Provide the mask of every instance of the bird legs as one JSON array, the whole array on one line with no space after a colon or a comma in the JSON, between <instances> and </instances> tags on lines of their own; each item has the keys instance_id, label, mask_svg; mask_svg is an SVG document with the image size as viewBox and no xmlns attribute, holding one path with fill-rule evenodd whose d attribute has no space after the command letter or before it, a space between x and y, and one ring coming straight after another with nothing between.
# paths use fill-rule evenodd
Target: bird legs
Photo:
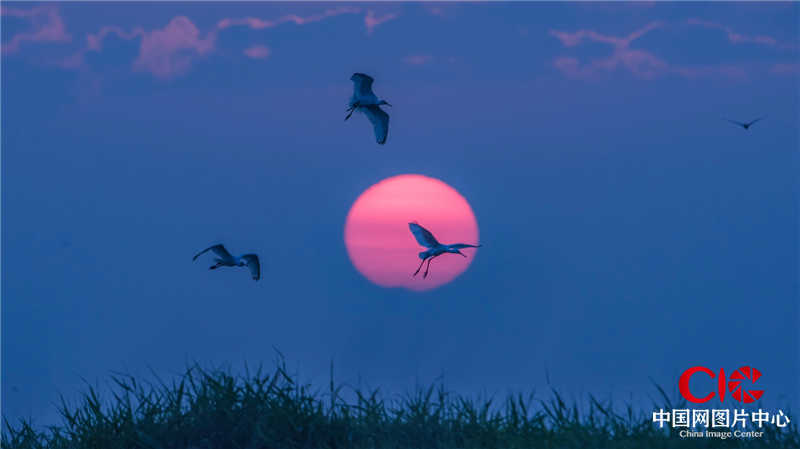
<instances>
[{"instance_id":1,"label":"bird legs","mask_svg":"<svg viewBox=\"0 0 800 449\"><path fill-rule=\"evenodd\" d=\"M348 113L344 120L348 120L352 114L359 106L358 102L351 104L347 110Z\"/></svg>"},{"instance_id":2,"label":"bird legs","mask_svg":"<svg viewBox=\"0 0 800 449\"><path fill-rule=\"evenodd\" d=\"M214 265L209 267L209 270L213 270L221 266L223 264L219 263L217 263Z\"/></svg>"},{"instance_id":3,"label":"bird legs","mask_svg":"<svg viewBox=\"0 0 800 449\"><path fill-rule=\"evenodd\" d=\"M423 275L423 278L426 278L429 273L430 265L432 261L436 256L435 256L428 259L428 264L425 271Z\"/></svg>"},{"instance_id":4,"label":"bird legs","mask_svg":"<svg viewBox=\"0 0 800 449\"><path fill-rule=\"evenodd\" d=\"M428 264L423 274L423 278L426 278L429 273L430 265L433 259L439 256L437 255L438 256L434 256L423 259L418 268L412 276L416 276L419 272L422 267L422 266L427 260Z\"/></svg>"},{"instance_id":5,"label":"bird legs","mask_svg":"<svg viewBox=\"0 0 800 449\"><path fill-rule=\"evenodd\" d=\"M414 272L412 276L416 276L419 272L423 265L427 259L428 258L424 259L423 259L420 264L416 271Z\"/></svg>"}]
</instances>

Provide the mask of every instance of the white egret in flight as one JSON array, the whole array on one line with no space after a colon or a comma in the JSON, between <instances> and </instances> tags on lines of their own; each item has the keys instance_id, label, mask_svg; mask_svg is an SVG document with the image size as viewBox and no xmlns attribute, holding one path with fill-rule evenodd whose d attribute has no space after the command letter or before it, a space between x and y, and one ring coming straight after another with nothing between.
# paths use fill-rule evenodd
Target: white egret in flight
<instances>
[{"instance_id":1,"label":"white egret in flight","mask_svg":"<svg viewBox=\"0 0 800 449\"><path fill-rule=\"evenodd\" d=\"M428 264L422 278L426 278L429 272L430 264L433 259L443 254L450 253L459 254L465 257L468 257L459 250L465 248L476 248L482 245L474 245L459 243L449 245L438 242L431 232L415 222L409 223L410 230L420 245L428 248L427 250L419 253L419 258L422 259L420 265L413 275L416 276L427 259Z\"/></svg>"},{"instance_id":2,"label":"white egret in flight","mask_svg":"<svg viewBox=\"0 0 800 449\"><path fill-rule=\"evenodd\" d=\"M746 130L748 130L752 125L761 120L765 118L765 116L764 116L751 121L746 123L735 121L736 120L724 119L732 123L742 127Z\"/></svg>"},{"instance_id":3,"label":"white egret in flight","mask_svg":"<svg viewBox=\"0 0 800 449\"><path fill-rule=\"evenodd\" d=\"M377 98L372 89L373 78L363 73L354 73L350 78L354 84L354 92L350 100L345 121L348 120L354 111L358 110L366 114L373 126L377 144L385 144L388 133L389 115L379 107L382 105L392 106L387 101Z\"/></svg>"},{"instance_id":4,"label":"white egret in flight","mask_svg":"<svg viewBox=\"0 0 800 449\"><path fill-rule=\"evenodd\" d=\"M256 254L246 254L239 257L235 257L230 254L222 244L217 244L205 249L201 251L193 257L193 262L201 255L210 250L214 252L217 257L215 258L216 264L209 267L210 271L221 266L237 267L247 266L254 280L259 280L261 274L259 258Z\"/></svg>"}]
</instances>

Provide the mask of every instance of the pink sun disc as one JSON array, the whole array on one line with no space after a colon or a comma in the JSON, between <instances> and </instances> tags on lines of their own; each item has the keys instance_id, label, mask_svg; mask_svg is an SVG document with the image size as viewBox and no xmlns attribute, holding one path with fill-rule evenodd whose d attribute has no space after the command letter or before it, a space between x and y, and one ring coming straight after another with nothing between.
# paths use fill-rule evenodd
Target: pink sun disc
<instances>
[{"instance_id":1,"label":"pink sun disc","mask_svg":"<svg viewBox=\"0 0 800 449\"><path fill-rule=\"evenodd\" d=\"M405 174L388 178L372 186L360 195L351 208L346 219L344 238L349 256L355 268L371 282L384 287L403 287L413 290L428 290L450 282L466 270L476 254L477 249L465 249L466 258L456 254L445 254L432 261L428 278L422 279L424 267L416 277L411 276L422 261L417 254L427 249L418 243L409 229L408 222L416 222L432 232L439 242L446 244L459 243L478 244L478 226L473 212L466 199L454 189L440 180L416 174Z\"/></svg>"}]
</instances>

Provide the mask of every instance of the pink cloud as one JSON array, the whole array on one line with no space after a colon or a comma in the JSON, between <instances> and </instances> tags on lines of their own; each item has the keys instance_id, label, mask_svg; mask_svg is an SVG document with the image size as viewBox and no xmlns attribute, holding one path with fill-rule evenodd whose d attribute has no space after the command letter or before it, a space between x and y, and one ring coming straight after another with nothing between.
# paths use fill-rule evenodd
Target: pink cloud
<instances>
[{"instance_id":1,"label":"pink cloud","mask_svg":"<svg viewBox=\"0 0 800 449\"><path fill-rule=\"evenodd\" d=\"M361 9L354 7L344 6L326 10L321 13L303 17L292 14L286 15L274 20L255 18L256 17L234 18L226 18L219 21L217 25L218 29L223 30L235 26L246 26L252 29L264 29L274 27L284 23L293 23L297 25L303 25L323 20L327 18L345 14L350 14L359 13Z\"/></svg>"},{"instance_id":2,"label":"pink cloud","mask_svg":"<svg viewBox=\"0 0 800 449\"><path fill-rule=\"evenodd\" d=\"M270 28L276 26L277 22L251 17L247 17L243 18L226 18L219 21L217 25L217 29L223 30L235 26L246 26L253 29L261 29Z\"/></svg>"},{"instance_id":3,"label":"pink cloud","mask_svg":"<svg viewBox=\"0 0 800 449\"><path fill-rule=\"evenodd\" d=\"M248 57L254 59L265 59L269 57L272 51L267 47L262 45L255 45L244 50L244 54Z\"/></svg>"},{"instance_id":4,"label":"pink cloud","mask_svg":"<svg viewBox=\"0 0 800 449\"><path fill-rule=\"evenodd\" d=\"M318 14L303 16L292 14L286 15L273 20L252 17L236 18L225 18L219 21L213 30L203 36L193 22L185 16L174 17L164 28L148 31L138 27L128 31L116 26L104 26L98 32L88 35L85 48L65 62L64 66L77 66L83 62L83 54L87 51L102 51L104 39L112 35L125 40L141 39L139 54L133 65L134 69L148 72L159 78L166 79L185 74L197 59L214 52L218 33L231 27L244 26L253 29L262 29L271 28L284 23L292 23L300 25L316 22L335 16L360 12L359 8L343 6L326 10ZM265 59L272 53L268 47L257 45L243 50L243 54L253 59Z\"/></svg>"},{"instance_id":5,"label":"pink cloud","mask_svg":"<svg viewBox=\"0 0 800 449\"><path fill-rule=\"evenodd\" d=\"M662 22L652 22L644 27L624 37L605 35L592 30L580 30L573 33L553 30L549 33L560 40L565 47L575 47L586 41L598 42L610 45L613 49L610 56L585 63L574 57L563 56L555 59L553 63L554 67L569 78L578 79L590 79L604 73L611 73L619 68L623 68L640 79L652 79L665 75L672 74L691 79L717 77L723 77L736 80L743 80L748 78L745 68L729 65L683 66L671 64L646 50L629 48L632 43L649 32L663 27Z\"/></svg>"},{"instance_id":6,"label":"pink cloud","mask_svg":"<svg viewBox=\"0 0 800 449\"><path fill-rule=\"evenodd\" d=\"M800 63L780 63L773 65L770 71L771 73L779 75L790 75L788 76L796 75L800 75Z\"/></svg>"},{"instance_id":7,"label":"pink cloud","mask_svg":"<svg viewBox=\"0 0 800 449\"><path fill-rule=\"evenodd\" d=\"M24 18L31 17L40 13L43 8L35 8L28 10L12 8L0 6L0 16L6 16L18 18Z\"/></svg>"},{"instance_id":8,"label":"pink cloud","mask_svg":"<svg viewBox=\"0 0 800 449\"><path fill-rule=\"evenodd\" d=\"M554 30L550 30L550 34L559 39L565 47L573 47L579 45L582 41L587 40L610 44L618 48L626 48L635 40L641 37L647 33L662 26L661 22L651 22L644 27L635 31L626 37L617 37L600 34L592 30L581 30L571 33Z\"/></svg>"},{"instance_id":9,"label":"pink cloud","mask_svg":"<svg viewBox=\"0 0 800 449\"><path fill-rule=\"evenodd\" d=\"M609 2L594 1L572 2L572 5L579 8L592 11L599 11L618 12L622 9L636 9L640 10L654 7L658 2L654 0L652 1L607 1Z\"/></svg>"},{"instance_id":10,"label":"pink cloud","mask_svg":"<svg viewBox=\"0 0 800 449\"><path fill-rule=\"evenodd\" d=\"M431 15L439 16L444 18L445 14L444 9L441 7L436 6L434 7L426 7L426 8Z\"/></svg>"},{"instance_id":11,"label":"pink cloud","mask_svg":"<svg viewBox=\"0 0 800 449\"><path fill-rule=\"evenodd\" d=\"M431 15L437 16L443 18L447 16L447 12L445 9L445 5L441 4L425 4L424 7L427 12Z\"/></svg>"},{"instance_id":12,"label":"pink cloud","mask_svg":"<svg viewBox=\"0 0 800 449\"><path fill-rule=\"evenodd\" d=\"M194 61L198 57L206 55L213 51L215 47L216 34L212 31L202 38L196 26L186 16L176 16L164 28L142 33L138 58L134 62L134 69L147 71L157 77L166 79L186 73Z\"/></svg>"},{"instance_id":13,"label":"pink cloud","mask_svg":"<svg viewBox=\"0 0 800 449\"><path fill-rule=\"evenodd\" d=\"M409 55L403 59L403 62L410 65L423 65L432 62L433 58L431 55Z\"/></svg>"},{"instance_id":14,"label":"pink cloud","mask_svg":"<svg viewBox=\"0 0 800 449\"><path fill-rule=\"evenodd\" d=\"M389 13L379 17L375 15L374 11L368 10L364 18L365 26L367 30L367 34L372 34L375 28L376 28L382 24L399 17L399 14L393 13Z\"/></svg>"},{"instance_id":15,"label":"pink cloud","mask_svg":"<svg viewBox=\"0 0 800 449\"><path fill-rule=\"evenodd\" d=\"M111 36L130 41L140 39L139 54L133 62L133 70L148 72L158 78L169 79L186 73L197 60L215 52L218 33L231 27L244 26L253 29L267 29L286 23L304 25L340 15L362 13L361 7L341 6L327 9L319 13L305 16L289 14L273 19L265 19L252 17L236 18L222 18L208 33L202 33L190 19L184 16L177 16L171 19L167 25L160 29L148 30L138 27L128 30L112 25L102 26L97 32L86 34L85 44L71 54L54 62L59 67L71 70L87 70L86 52L103 52L105 40ZM71 40L57 9L48 6L29 9L20 9L1 6L2 15L23 19L31 22L33 30L13 36L9 42L3 44L2 53L18 52L21 42L66 42ZM396 18L398 14L388 14L378 17L371 10L366 13L364 20L368 33L381 24ZM271 51L267 46L255 45L242 50L245 56L257 59L269 58Z\"/></svg>"},{"instance_id":16,"label":"pink cloud","mask_svg":"<svg viewBox=\"0 0 800 449\"><path fill-rule=\"evenodd\" d=\"M552 64L567 77L577 79L586 77L588 74L584 72L578 59L573 57L558 57Z\"/></svg>"},{"instance_id":17,"label":"pink cloud","mask_svg":"<svg viewBox=\"0 0 800 449\"><path fill-rule=\"evenodd\" d=\"M71 41L71 35L67 32L63 21L57 9L49 6L32 8L27 10L14 8L9 8L4 6L0 8L0 15L29 20L33 29L31 31L19 33L13 36L10 41L2 45L2 53L14 53L18 51L22 42L51 43L61 43Z\"/></svg>"},{"instance_id":18,"label":"pink cloud","mask_svg":"<svg viewBox=\"0 0 800 449\"><path fill-rule=\"evenodd\" d=\"M560 40L565 47L575 47L586 41L605 43L614 47L612 53L609 57L582 64L576 57L559 57L554 62L554 66L568 77L573 78L588 78L602 72L613 72L621 66L639 78L652 79L668 71L668 63L647 51L630 48L630 44L649 32L662 26L660 22L653 22L623 38L599 33L592 30L580 30L572 33L554 30L550 30L550 34Z\"/></svg>"},{"instance_id":19,"label":"pink cloud","mask_svg":"<svg viewBox=\"0 0 800 449\"><path fill-rule=\"evenodd\" d=\"M155 77L165 79L172 78L186 73L194 61L213 52L215 48L216 31L208 32L204 38L191 20L184 16L175 16L164 28L148 31L138 27L128 31L116 26L102 26L98 32L87 35L85 46L72 55L60 61L56 64L65 69L85 69L85 53L90 52L102 52L105 39L112 35L124 40L132 40L139 39L139 53L133 64L134 70L149 72Z\"/></svg>"},{"instance_id":20,"label":"pink cloud","mask_svg":"<svg viewBox=\"0 0 800 449\"><path fill-rule=\"evenodd\" d=\"M71 55L56 61L55 65L68 70L86 70L87 68L85 56L88 51L99 52L103 51L103 41L110 35L114 35L125 40L131 40L145 36L147 32L140 28L134 28L131 32L127 32L121 28L116 26L104 26L96 33L86 35L86 45Z\"/></svg>"},{"instance_id":21,"label":"pink cloud","mask_svg":"<svg viewBox=\"0 0 800 449\"><path fill-rule=\"evenodd\" d=\"M750 36L737 33L731 28L718 23L703 20L695 18L691 18L686 21L690 25L713 29L718 29L725 32L729 41L734 44L747 43L752 43L770 46L774 46L778 45L778 41L774 38L769 36L763 35Z\"/></svg>"},{"instance_id":22,"label":"pink cloud","mask_svg":"<svg viewBox=\"0 0 800 449\"><path fill-rule=\"evenodd\" d=\"M148 30L138 27L128 30L112 25L103 26L97 32L87 34L85 44L71 55L58 60L53 63L62 68L72 70L86 70L86 52L102 52L105 40L111 36L130 41L140 39L139 53L133 64L134 70L149 72L157 78L167 79L185 74L198 59L216 51L217 36L221 31L234 26L245 26L255 30L274 27L284 23L303 25L344 14L354 14L362 11L356 7L342 6L325 10L320 13L306 16L290 14L271 20L250 17L240 18L224 18L209 32L202 34L195 24L186 16L176 16L162 29ZM54 7L42 7L27 9L18 9L1 6L2 15L29 20L33 25L33 32L16 34L10 42L3 44L2 51L10 53L18 51L21 42L64 42L72 40L66 32L63 21ZM261 60L270 56L271 50L266 46L256 45L243 50L244 56ZM379 23L389 19L379 18Z\"/></svg>"},{"instance_id":23,"label":"pink cloud","mask_svg":"<svg viewBox=\"0 0 800 449\"><path fill-rule=\"evenodd\" d=\"M455 2L421 2L421 5L427 14L438 17L442 19L452 19L460 6Z\"/></svg>"}]
</instances>

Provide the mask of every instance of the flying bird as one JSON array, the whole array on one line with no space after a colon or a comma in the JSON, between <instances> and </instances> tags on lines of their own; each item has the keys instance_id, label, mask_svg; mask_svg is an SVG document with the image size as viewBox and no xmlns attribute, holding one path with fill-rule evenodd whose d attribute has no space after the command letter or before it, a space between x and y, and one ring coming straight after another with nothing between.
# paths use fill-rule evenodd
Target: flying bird
<instances>
[{"instance_id":1,"label":"flying bird","mask_svg":"<svg viewBox=\"0 0 800 449\"><path fill-rule=\"evenodd\" d=\"M350 78L354 84L354 92L350 100L345 121L348 120L354 111L358 110L366 114L373 126L377 144L385 144L388 133L389 115L379 107L382 105L392 106L387 102L377 97L372 90L373 78L363 73L354 73Z\"/></svg>"},{"instance_id":2,"label":"flying bird","mask_svg":"<svg viewBox=\"0 0 800 449\"><path fill-rule=\"evenodd\" d=\"M724 119L731 123L735 124L742 127L743 129L748 130L752 125L761 120L765 118L765 116L764 116L751 121L746 123L744 123L737 121L729 119Z\"/></svg>"},{"instance_id":3,"label":"flying bird","mask_svg":"<svg viewBox=\"0 0 800 449\"><path fill-rule=\"evenodd\" d=\"M214 252L216 264L209 267L210 271L222 266L235 267L240 267L247 266L254 280L259 280L261 275L259 257L255 254L246 254L239 257L232 256L222 244L217 244L202 250L193 257L193 262L201 255L210 250Z\"/></svg>"},{"instance_id":4,"label":"flying bird","mask_svg":"<svg viewBox=\"0 0 800 449\"><path fill-rule=\"evenodd\" d=\"M419 253L419 258L422 259L420 265L414 273L413 276L417 275L427 259L428 264L422 278L426 278L429 272L431 262L435 258L443 254L450 253L459 254L466 258L467 256L460 251L460 249L469 248L476 248L482 246L461 243L451 244L449 245L438 242L431 232L415 222L409 223L410 230L420 245L429 249Z\"/></svg>"}]
</instances>

